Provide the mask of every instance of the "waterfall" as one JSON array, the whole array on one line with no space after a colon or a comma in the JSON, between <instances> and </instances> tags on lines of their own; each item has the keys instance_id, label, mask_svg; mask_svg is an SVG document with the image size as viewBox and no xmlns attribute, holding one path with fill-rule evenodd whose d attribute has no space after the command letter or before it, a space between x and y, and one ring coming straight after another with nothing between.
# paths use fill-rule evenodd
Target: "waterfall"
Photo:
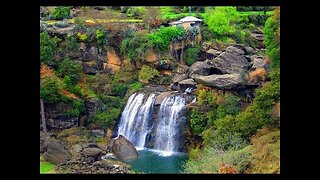
<instances>
[{"instance_id":1,"label":"waterfall","mask_svg":"<svg viewBox=\"0 0 320 180\"><path fill-rule=\"evenodd\" d=\"M182 119L182 118L180 114L185 105L185 100L183 97L179 96L167 96L163 101L160 106L159 114L159 118L160 122L156 128L155 143L154 148L157 150L164 151L168 154L165 155L170 155L177 150L179 131L180 128L181 130L180 123Z\"/></svg>"},{"instance_id":2,"label":"waterfall","mask_svg":"<svg viewBox=\"0 0 320 180\"><path fill-rule=\"evenodd\" d=\"M149 96L145 103L144 102L145 97L143 93L138 94L134 93L136 94L131 95L121 116L118 128L118 135L123 135L137 147L139 148L143 148L145 143L146 136L148 132L149 128L148 127L148 122L150 118L153 105L155 99L155 95L153 94L149 95Z\"/></svg>"},{"instance_id":3,"label":"waterfall","mask_svg":"<svg viewBox=\"0 0 320 180\"><path fill-rule=\"evenodd\" d=\"M161 155L166 156L170 155L178 151L181 145L181 139L183 123L186 118L180 114L185 106L186 102L185 98L180 95L174 95L168 96L163 100L157 113L152 112L154 111L153 106L156 98L155 94L146 95L142 93L135 93L129 97L125 108L122 113L118 127L117 135L123 135L131 142L132 142L137 149L142 149L146 146L160 153ZM157 115L154 118L153 114Z\"/></svg>"}]
</instances>

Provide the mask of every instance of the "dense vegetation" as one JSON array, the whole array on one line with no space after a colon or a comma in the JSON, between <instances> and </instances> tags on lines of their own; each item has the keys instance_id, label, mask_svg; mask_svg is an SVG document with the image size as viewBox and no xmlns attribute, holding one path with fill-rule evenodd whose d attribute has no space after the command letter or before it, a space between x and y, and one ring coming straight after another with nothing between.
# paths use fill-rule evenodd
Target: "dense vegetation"
<instances>
[{"instance_id":1,"label":"dense vegetation","mask_svg":"<svg viewBox=\"0 0 320 180\"><path fill-rule=\"evenodd\" d=\"M279 105L280 101L280 47L280 8L274 10L274 15L267 20L264 30L266 35L265 42L267 49L267 54L271 61L270 82L266 82L261 88L256 90L255 97L252 104L247 105L243 111L242 105L244 101L231 94L222 95L211 90L200 90L197 96L201 111L193 108L189 116L190 125L194 134L200 135L203 139L203 149L194 149L190 151L191 157L185 165L185 172L204 173L217 173L226 164L230 166L239 173L250 173L254 172L261 173L280 173L280 133L279 129L280 125ZM219 28L214 31L219 34Z\"/></svg>"},{"instance_id":2,"label":"dense vegetation","mask_svg":"<svg viewBox=\"0 0 320 180\"><path fill-rule=\"evenodd\" d=\"M71 118L76 117L84 121L80 126L97 127L105 129L113 129L120 117L129 96L149 85L164 85L169 86L172 82L172 74L182 70L180 62L168 53L173 43L194 39L201 32L202 41L186 45L182 51L181 58L185 60L186 69L199 60L204 60L205 51L201 43L205 42L211 44L240 43L246 46L256 47L257 43L252 37L252 33L257 32L264 34L264 43L267 57L265 61L270 63L270 67L264 68L258 68L248 73L248 82L263 81L254 92L254 99L249 99L239 95L238 92L219 90L199 84L192 93L196 95L197 103L187 108L188 123L192 138L196 139L194 148L190 148L188 154L190 159L183 165L185 173L280 173L280 8L251 6L247 7L222 7L184 6L157 7L133 6L124 7L109 7L99 15L89 7L82 7L80 15L72 19L73 15L70 7L57 7L52 9L46 20L60 20L56 24L44 26L40 21L40 98L44 101L45 107L57 106L62 110L61 114ZM188 28L165 26L168 22L177 20L190 15L203 19L201 30L197 27ZM72 23L76 26L69 34L58 35L47 31L47 27L65 27ZM41 172L51 172L55 166L41 159ZM150 51L155 53L154 62L146 61ZM132 26L124 26L122 22L130 23L134 22ZM118 22L110 25L106 21ZM86 19L85 14L89 14L90 19ZM115 61L116 65L110 63L111 59ZM120 57L115 58L111 52ZM91 55L85 51L90 51Z\"/></svg>"}]
</instances>

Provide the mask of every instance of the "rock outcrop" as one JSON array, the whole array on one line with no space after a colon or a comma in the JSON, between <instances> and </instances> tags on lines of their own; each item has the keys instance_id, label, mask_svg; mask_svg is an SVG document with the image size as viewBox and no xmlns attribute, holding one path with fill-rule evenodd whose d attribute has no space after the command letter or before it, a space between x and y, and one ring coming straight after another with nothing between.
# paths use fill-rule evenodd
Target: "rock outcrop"
<instances>
[{"instance_id":1,"label":"rock outcrop","mask_svg":"<svg viewBox=\"0 0 320 180\"><path fill-rule=\"evenodd\" d=\"M206 84L204 85L215 87L221 89L232 89L237 87L238 86L243 85L244 81L240 74L226 74L222 75L199 76L194 79L199 83Z\"/></svg>"},{"instance_id":2,"label":"rock outcrop","mask_svg":"<svg viewBox=\"0 0 320 180\"><path fill-rule=\"evenodd\" d=\"M120 135L116 138L111 139L109 145L108 144L108 149L111 150L116 157L117 159L124 160L130 160L134 159L138 157L138 153L134 146L128 139L123 136Z\"/></svg>"},{"instance_id":3,"label":"rock outcrop","mask_svg":"<svg viewBox=\"0 0 320 180\"><path fill-rule=\"evenodd\" d=\"M220 55L222 52L214 49L208 49L210 50L206 51L206 58L208 59L212 59Z\"/></svg>"},{"instance_id":4,"label":"rock outcrop","mask_svg":"<svg viewBox=\"0 0 320 180\"><path fill-rule=\"evenodd\" d=\"M119 70L120 70L120 68L122 64L122 62L120 58L114 49L115 48L109 47L109 48L107 52L107 63L105 67L104 66L105 71L106 69L111 71L113 73Z\"/></svg>"},{"instance_id":5,"label":"rock outcrop","mask_svg":"<svg viewBox=\"0 0 320 180\"><path fill-rule=\"evenodd\" d=\"M189 67L188 75L189 77L194 78L195 73L197 75L210 75L210 71L215 67L205 62L202 62L198 61L191 65L190 69Z\"/></svg>"},{"instance_id":6,"label":"rock outcrop","mask_svg":"<svg viewBox=\"0 0 320 180\"><path fill-rule=\"evenodd\" d=\"M163 92L158 95L157 95L155 100L154 105L160 105L165 98L166 97L170 95L171 94L173 93L170 91L166 91L168 92Z\"/></svg>"},{"instance_id":7,"label":"rock outcrop","mask_svg":"<svg viewBox=\"0 0 320 180\"><path fill-rule=\"evenodd\" d=\"M56 164L64 163L71 159L71 154L63 144L57 140L56 139L48 138L48 140L44 142L45 154L44 152L43 156L45 160L53 163Z\"/></svg>"},{"instance_id":8,"label":"rock outcrop","mask_svg":"<svg viewBox=\"0 0 320 180\"><path fill-rule=\"evenodd\" d=\"M212 60L209 60L208 63L212 65L214 68L218 69L224 74L232 74L236 73L237 74L247 71L249 64L248 60L246 59L244 55L245 53L243 50L236 48L232 46L229 46L226 50L226 51L221 54L216 58Z\"/></svg>"}]
</instances>

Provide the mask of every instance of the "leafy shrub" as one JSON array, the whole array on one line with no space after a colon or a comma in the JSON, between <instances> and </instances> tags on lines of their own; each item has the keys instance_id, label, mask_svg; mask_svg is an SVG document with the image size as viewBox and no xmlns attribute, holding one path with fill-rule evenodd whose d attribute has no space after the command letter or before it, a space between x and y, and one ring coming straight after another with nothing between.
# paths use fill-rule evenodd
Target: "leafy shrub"
<instances>
[{"instance_id":1,"label":"leafy shrub","mask_svg":"<svg viewBox=\"0 0 320 180\"><path fill-rule=\"evenodd\" d=\"M95 32L96 37L98 45L99 44L104 44L106 42L106 38L104 32L101 30L97 29Z\"/></svg>"},{"instance_id":2,"label":"leafy shrub","mask_svg":"<svg viewBox=\"0 0 320 180\"><path fill-rule=\"evenodd\" d=\"M57 38L52 38L47 34L49 33L45 31L45 32L40 33L40 61L44 63L49 63L53 62L54 58L54 56L58 48L58 42L61 41Z\"/></svg>"},{"instance_id":3,"label":"leafy shrub","mask_svg":"<svg viewBox=\"0 0 320 180\"><path fill-rule=\"evenodd\" d=\"M141 33L137 32L130 35L126 38L121 41L120 50L122 54L128 57L130 61L134 61L141 62L145 60L146 56L146 49L150 48L149 47L147 38Z\"/></svg>"},{"instance_id":4,"label":"leafy shrub","mask_svg":"<svg viewBox=\"0 0 320 180\"><path fill-rule=\"evenodd\" d=\"M130 85L130 87L131 91L134 92L135 92L141 89L142 87L143 89L144 84L139 82L136 82Z\"/></svg>"},{"instance_id":5,"label":"leafy shrub","mask_svg":"<svg viewBox=\"0 0 320 180\"><path fill-rule=\"evenodd\" d=\"M72 36L67 36L66 38L67 48L73 51L77 51L78 50L80 46L78 42L76 37Z\"/></svg>"},{"instance_id":6,"label":"leafy shrub","mask_svg":"<svg viewBox=\"0 0 320 180\"><path fill-rule=\"evenodd\" d=\"M250 23L248 28L249 28L250 31L253 31L255 28L255 24L251 23Z\"/></svg>"},{"instance_id":7,"label":"leafy shrub","mask_svg":"<svg viewBox=\"0 0 320 180\"><path fill-rule=\"evenodd\" d=\"M216 95L213 91L209 90L201 89L203 90L200 90L197 96L197 100L199 104L199 105L203 106L204 105L211 106L215 106L216 104Z\"/></svg>"},{"instance_id":8,"label":"leafy shrub","mask_svg":"<svg viewBox=\"0 0 320 180\"><path fill-rule=\"evenodd\" d=\"M68 18L70 15L70 9L71 11L70 7L59 7L55 8L51 15L52 18L58 20Z\"/></svg>"},{"instance_id":9,"label":"leafy shrub","mask_svg":"<svg viewBox=\"0 0 320 180\"><path fill-rule=\"evenodd\" d=\"M157 32L153 33L147 34L147 38L149 42L154 48L157 52L164 52L167 50L170 43L172 41L176 39L183 39L186 33L184 29L181 27L161 27Z\"/></svg>"},{"instance_id":10,"label":"leafy shrub","mask_svg":"<svg viewBox=\"0 0 320 180\"><path fill-rule=\"evenodd\" d=\"M207 124L207 119L206 114L202 112L195 108L191 110L191 113L189 117L190 126L193 133L199 135L204 131Z\"/></svg>"},{"instance_id":11,"label":"leafy shrub","mask_svg":"<svg viewBox=\"0 0 320 180\"><path fill-rule=\"evenodd\" d=\"M65 89L76 95L81 96L79 97L84 97L84 92L81 86L81 84L74 85L72 82L71 78L67 75L65 75L63 79L63 81L65 85Z\"/></svg>"},{"instance_id":12,"label":"leafy shrub","mask_svg":"<svg viewBox=\"0 0 320 180\"><path fill-rule=\"evenodd\" d=\"M115 123L119 117L121 112L120 113L120 109L114 108L109 108L104 111L100 112L102 111L96 113L93 118L93 121L98 123L104 126L108 126L110 127L114 126Z\"/></svg>"},{"instance_id":13,"label":"leafy shrub","mask_svg":"<svg viewBox=\"0 0 320 180\"><path fill-rule=\"evenodd\" d=\"M245 37L246 33L243 31L239 29L239 30L234 31L234 33L232 35L233 39L238 43L243 44L245 43Z\"/></svg>"},{"instance_id":14,"label":"leafy shrub","mask_svg":"<svg viewBox=\"0 0 320 180\"><path fill-rule=\"evenodd\" d=\"M145 13L146 9L145 7L138 6L136 7L131 7L128 9L127 9L126 13L129 14L129 15L137 18L138 17L140 17Z\"/></svg>"},{"instance_id":15,"label":"leafy shrub","mask_svg":"<svg viewBox=\"0 0 320 180\"><path fill-rule=\"evenodd\" d=\"M82 66L77 63L73 61L69 58L67 58L59 65L58 70L58 72L61 77L63 77L67 75L70 79L72 84L73 84L77 83L80 79L80 75L82 71Z\"/></svg>"},{"instance_id":16,"label":"leafy shrub","mask_svg":"<svg viewBox=\"0 0 320 180\"><path fill-rule=\"evenodd\" d=\"M188 65L190 66L198 60L196 59L198 59L201 48L200 46L193 46L195 47L191 47L187 48L185 55L185 60L187 64Z\"/></svg>"},{"instance_id":17,"label":"leafy shrub","mask_svg":"<svg viewBox=\"0 0 320 180\"><path fill-rule=\"evenodd\" d=\"M248 30L246 29L244 30L245 34L245 44L251 47L256 47L256 45L255 41L251 36L251 32Z\"/></svg>"},{"instance_id":18,"label":"leafy shrub","mask_svg":"<svg viewBox=\"0 0 320 180\"><path fill-rule=\"evenodd\" d=\"M71 101L72 106L72 110L70 111L65 112L65 114L72 116L79 116L81 112L82 113L85 109L84 100L80 99L76 99Z\"/></svg>"},{"instance_id":19,"label":"leafy shrub","mask_svg":"<svg viewBox=\"0 0 320 180\"><path fill-rule=\"evenodd\" d=\"M79 32L78 31L77 35L79 39L83 42L85 42L88 38L87 34L83 33L83 34Z\"/></svg>"},{"instance_id":20,"label":"leafy shrub","mask_svg":"<svg viewBox=\"0 0 320 180\"><path fill-rule=\"evenodd\" d=\"M61 82L58 77L52 76L54 77L47 77L41 78L40 85L40 96L44 101L48 103L52 103L59 102L62 98L60 91L63 87L63 85Z\"/></svg>"},{"instance_id":21,"label":"leafy shrub","mask_svg":"<svg viewBox=\"0 0 320 180\"><path fill-rule=\"evenodd\" d=\"M225 95L223 102L218 106L217 111L216 117L218 118L222 118L226 116L227 115L236 115L240 112L241 106L241 98L240 98L236 96L231 94L226 94L228 95Z\"/></svg>"},{"instance_id":22,"label":"leafy shrub","mask_svg":"<svg viewBox=\"0 0 320 180\"><path fill-rule=\"evenodd\" d=\"M273 16L268 18L265 24L264 31L264 37L265 35L264 42L267 50L267 54L271 60L271 68L276 69L276 68L280 68L280 8L278 8L274 11L274 15Z\"/></svg>"},{"instance_id":23,"label":"leafy shrub","mask_svg":"<svg viewBox=\"0 0 320 180\"><path fill-rule=\"evenodd\" d=\"M144 64L139 72L139 81L144 83L148 83L149 81L150 80L156 76L160 75L159 74L159 72L155 69L154 69L149 66L145 65Z\"/></svg>"},{"instance_id":24,"label":"leafy shrub","mask_svg":"<svg viewBox=\"0 0 320 180\"><path fill-rule=\"evenodd\" d=\"M264 128L258 131L251 139L251 145L244 149L252 154L249 158L248 161L250 162L250 166L246 169L245 173L280 173L280 130L278 129L272 130Z\"/></svg>"},{"instance_id":25,"label":"leafy shrub","mask_svg":"<svg viewBox=\"0 0 320 180\"><path fill-rule=\"evenodd\" d=\"M219 149L214 148L216 147L210 147L210 146L204 148L200 155L197 159L189 159L183 166L185 172L188 173L217 173L219 172L219 168L221 164L225 163L233 167L236 171L241 172L247 167L248 163L248 158L251 154L245 150L241 150L235 151L231 150L227 151L222 151Z\"/></svg>"},{"instance_id":26,"label":"leafy shrub","mask_svg":"<svg viewBox=\"0 0 320 180\"><path fill-rule=\"evenodd\" d=\"M194 148L193 150L192 148L188 154L189 159L195 160L196 159L199 157L201 152L199 148Z\"/></svg>"},{"instance_id":27,"label":"leafy shrub","mask_svg":"<svg viewBox=\"0 0 320 180\"><path fill-rule=\"evenodd\" d=\"M116 96L120 96L122 97L126 95L128 87L127 89L127 86L124 84L114 84L112 90Z\"/></svg>"},{"instance_id":28,"label":"leafy shrub","mask_svg":"<svg viewBox=\"0 0 320 180\"><path fill-rule=\"evenodd\" d=\"M234 7L216 7L213 9L206 9L206 14L204 18L208 26L210 31L214 34L217 39L219 39L223 36L230 34L231 34L236 30L230 25L230 21L232 21L236 16L236 8Z\"/></svg>"},{"instance_id":29,"label":"leafy shrub","mask_svg":"<svg viewBox=\"0 0 320 180\"><path fill-rule=\"evenodd\" d=\"M265 24L267 17L268 16L258 14L258 15L253 14L248 16L249 22L256 25L257 26L261 26Z\"/></svg>"}]
</instances>

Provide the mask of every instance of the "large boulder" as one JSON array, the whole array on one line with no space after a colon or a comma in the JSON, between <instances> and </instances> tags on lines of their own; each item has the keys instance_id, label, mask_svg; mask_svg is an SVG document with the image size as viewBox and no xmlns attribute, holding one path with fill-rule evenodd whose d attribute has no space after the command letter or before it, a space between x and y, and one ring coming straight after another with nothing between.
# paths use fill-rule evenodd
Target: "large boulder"
<instances>
[{"instance_id":1,"label":"large boulder","mask_svg":"<svg viewBox=\"0 0 320 180\"><path fill-rule=\"evenodd\" d=\"M190 78L188 79L186 79L179 82L172 83L170 86L170 87L172 90L176 90L180 92L185 92L186 90L186 89L190 88L194 89L197 83L192 79Z\"/></svg>"},{"instance_id":2,"label":"large boulder","mask_svg":"<svg viewBox=\"0 0 320 180\"><path fill-rule=\"evenodd\" d=\"M208 49L210 50L206 51L206 58L208 59L212 59L220 55L222 52L214 49Z\"/></svg>"},{"instance_id":3,"label":"large boulder","mask_svg":"<svg viewBox=\"0 0 320 180\"><path fill-rule=\"evenodd\" d=\"M208 64L205 62L198 61L193 64L192 65L189 69L188 74L189 77L193 78L193 75L209 75L210 73L210 69L214 67L213 66Z\"/></svg>"},{"instance_id":4,"label":"large boulder","mask_svg":"<svg viewBox=\"0 0 320 180\"><path fill-rule=\"evenodd\" d=\"M186 79L182 81L178 82L178 87L180 92L186 92L184 91L188 88L192 88L194 89L197 83L192 79L190 78L191 79Z\"/></svg>"},{"instance_id":5,"label":"large boulder","mask_svg":"<svg viewBox=\"0 0 320 180\"><path fill-rule=\"evenodd\" d=\"M189 77L185 74L174 74L173 79L172 77L172 82L175 83L179 82L188 78Z\"/></svg>"},{"instance_id":6,"label":"large boulder","mask_svg":"<svg viewBox=\"0 0 320 180\"><path fill-rule=\"evenodd\" d=\"M96 157L103 151L99 148L95 147L87 147L88 148L85 148L82 150L82 154L88 157Z\"/></svg>"},{"instance_id":7,"label":"large boulder","mask_svg":"<svg viewBox=\"0 0 320 180\"><path fill-rule=\"evenodd\" d=\"M45 149L45 153L43 155L44 159L55 164L65 163L69 160L71 159L71 155L67 148L57 140L55 139L53 139L49 138L44 144Z\"/></svg>"},{"instance_id":8,"label":"large boulder","mask_svg":"<svg viewBox=\"0 0 320 180\"><path fill-rule=\"evenodd\" d=\"M245 49L246 54L253 54L254 52L254 48L250 47L251 46L246 46Z\"/></svg>"},{"instance_id":9,"label":"large boulder","mask_svg":"<svg viewBox=\"0 0 320 180\"><path fill-rule=\"evenodd\" d=\"M115 155L117 159L126 160L130 160L134 159L138 157L138 153L135 147L134 146L128 139L121 135L120 135L116 138L112 138L114 139L110 140L109 147L114 155Z\"/></svg>"},{"instance_id":10,"label":"large boulder","mask_svg":"<svg viewBox=\"0 0 320 180\"><path fill-rule=\"evenodd\" d=\"M233 46L229 46L226 50L225 52L234 53L232 54L239 55L244 55L245 53L245 51L239 48Z\"/></svg>"},{"instance_id":11,"label":"large boulder","mask_svg":"<svg viewBox=\"0 0 320 180\"><path fill-rule=\"evenodd\" d=\"M243 85L244 81L240 74L225 74L223 75L215 75L203 76L199 76L195 78L196 82L204 84L208 86L214 87L220 89L232 89L237 87Z\"/></svg>"},{"instance_id":12,"label":"large boulder","mask_svg":"<svg viewBox=\"0 0 320 180\"><path fill-rule=\"evenodd\" d=\"M220 55L216 58L207 62L209 63L217 69L223 73L220 74L238 74L247 71L250 64L244 55L244 51L240 49L238 49L234 47L228 47L227 50Z\"/></svg>"}]
</instances>

